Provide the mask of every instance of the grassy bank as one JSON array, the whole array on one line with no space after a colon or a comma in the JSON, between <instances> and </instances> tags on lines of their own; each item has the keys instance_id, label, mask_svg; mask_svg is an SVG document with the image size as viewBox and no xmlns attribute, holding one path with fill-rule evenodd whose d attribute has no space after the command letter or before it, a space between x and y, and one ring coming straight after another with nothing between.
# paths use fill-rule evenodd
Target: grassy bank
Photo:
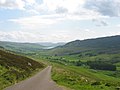
<instances>
[{"instance_id":1,"label":"grassy bank","mask_svg":"<svg viewBox=\"0 0 120 90\"><path fill-rule=\"evenodd\" d=\"M0 50L0 90L4 89L6 87L19 82L22 80L23 80L33 75L38 71L43 68L44 68L44 65L41 63L39 63L29 58L18 55L15 54L5 50Z\"/></svg>"},{"instance_id":2,"label":"grassy bank","mask_svg":"<svg viewBox=\"0 0 120 90\"><path fill-rule=\"evenodd\" d=\"M119 85L120 87L120 79L108 76L100 72L98 74L96 71L96 74L94 70L94 72L91 70L80 67L72 66L66 66L58 64L54 64L53 66L52 75L52 79L59 84L70 88L76 90L115 90L115 87L116 89Z\"/></svg>"}]
</instances>

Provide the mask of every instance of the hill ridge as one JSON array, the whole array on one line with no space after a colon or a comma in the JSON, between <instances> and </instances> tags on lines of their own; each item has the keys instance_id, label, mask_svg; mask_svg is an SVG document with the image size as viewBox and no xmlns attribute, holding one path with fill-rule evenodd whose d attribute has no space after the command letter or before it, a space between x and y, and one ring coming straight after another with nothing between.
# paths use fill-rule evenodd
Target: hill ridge
<instances>
[{"instance_id":1,"label":"hill ridge","mask_svg":"<svg viewBox=\"0 0 120 90\"><path fill-rule=\"evenodd\" d=\"M119 51L120 47L120 35L116 35L118 36L112 36L99 38L91 39L81 40L77 40L70 42L69 42L66 44L62 46L60 46L50 50L48 51L52 54L56 54L61 55L73 53L82 52L90 50L97 50L109 52L114 50Z\"/></svg>"}]
</instances>

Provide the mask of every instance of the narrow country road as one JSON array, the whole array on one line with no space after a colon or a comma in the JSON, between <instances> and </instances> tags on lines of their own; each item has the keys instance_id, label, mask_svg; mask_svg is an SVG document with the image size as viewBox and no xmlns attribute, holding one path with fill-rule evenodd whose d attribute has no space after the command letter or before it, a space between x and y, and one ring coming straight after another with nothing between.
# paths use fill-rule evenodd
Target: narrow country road
<instances>
[{"instance_id":1,"label":"narrow country road","mask_svg":"<svg viewBox=\"0 0 120 90\"><path fill-rule=\"evenodd\" d=\"M4 90L63 90L60 86L59 88L53 80L52 82L51 75L51 71L52 67L50 66L49 66L34 76L26 80L14 85L7 88Z\"/></svg>"}]
</instances>

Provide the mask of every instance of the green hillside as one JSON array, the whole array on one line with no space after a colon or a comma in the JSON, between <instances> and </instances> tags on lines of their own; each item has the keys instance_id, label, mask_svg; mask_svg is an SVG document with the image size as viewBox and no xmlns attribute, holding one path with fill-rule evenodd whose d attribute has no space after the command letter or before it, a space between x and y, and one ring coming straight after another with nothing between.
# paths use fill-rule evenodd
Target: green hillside
<instances>
[{"instance_id":1,"label":"green hillside","mask_svg":"<svg viewBox=\"0 0 120 90\"><path fill-rule=\"evenodd\" d=\"M5 50L5 49L2 48L4 47L0 47L0 90L1 90L6 87L10 85L14 84L20 81L25 79L33 74L40 69L44 67L43 64L37 62L33 60L26 57L20 56Z\"/></svg>"},{"instance_id":2,"label":"green hillside","mask_svg":"<svg viewBox=\"0 0 120 90\"><path fill-rule=\"evenodd\" d=\"M58 55L63 55L76 54L82 52L89 51L93 50L91 51L95 51L99 53L116 53L120 52L120 36L110 36L112 37L107 37L92 39L82 40L78 40L70 42L62 46L57 47L48 51L49 54Z\"/></svg>"},{"instance_id":3,"label":"green hillside","mask_svg":"<svg viewBox=\"0 0 120 90\"><path fill-rule=\"evenodd\" d=\"M110 37L106 37L93 39L83 40L78 40L70 42L62 46L56 47L57 48L43 50L39 49L28 49L28 48L24 50L22 45L22 48L21 45L20 45L18 50L12 49L11 48L8 50L18 51L22 53L21 50L26 51L24 54L37 60L43 60L40 62L44 62L46 64L51 65L53 66L52 73L52 79L56 82L61 85L69 88L73 90L119 90L120 86L120 36L112 36ZM0 46L1 50L0 61L1 65L0 86L3 85L3 87L7 87L6 86L17 82L27 77L32 73L30 72L36 69L41 67L41 64L40 64L25 57L19 56L9 52L10 51L4 51L5 46L3 45ZM36 46L31 46L36 48ZM30 54L33 53L35 54Z\"/></svg>"},{"instance_id":4,"label":"green hillside","mask_svg":"<svg viewBox=\"0 0 120 90\"><path fill-rule=\"evenodd\" d=\"M40 51L40 50L45 48L46 47L36 43L22 43L12 42L0 41L0 46L4 47L5 49L13 51L19 53L24 53L24 54L28 53L32 53L36 51Z\"/></svg>"},{"instance_id":5,"label":"green hillside","mask_svg":"<svg viewBox=\"0 0 120 90\"><path fill-rule=\"evenodd\" d=\"M118 90L120 89L116 89L120 86L120 78L116 78L109 75L107 75L114 72L107 71L105 72L94 70L89 69L81 67L71 66L66 66L58 64L54 64L53 73L52 75L54 82L55 80L58 84L71 88L71 90Z\"/></svg>"},{"instance_id":6,"label":"green hillside","mask_svg":"<svg viewBox=\"0 0 120 90\"><path fill-rule=\"evenodd\" d=\"M93 39L83 40L78 40L70 42L62 46L57 47L52 49L46 50L44 52L40 52L36 55L31 56L34 58L45 60L53 65L52 76L53 80L57 82L59 84L70 88L74 90L119 90L120 88L120 36L112 36L110 37L106 37Z\"/></svg>"}]
</instances>

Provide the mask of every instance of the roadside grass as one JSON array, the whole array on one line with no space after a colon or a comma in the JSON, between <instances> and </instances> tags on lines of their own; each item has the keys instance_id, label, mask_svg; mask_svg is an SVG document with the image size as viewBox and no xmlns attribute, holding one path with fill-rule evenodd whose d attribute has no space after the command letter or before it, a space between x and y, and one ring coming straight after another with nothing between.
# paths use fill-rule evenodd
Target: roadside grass
<instances>
[{"instance_id":1,"label":"roadside grass","mask_svg":"<svg viewBox=\"0 0 120 90\"><path fill-rule=\"evenodd\" d=\"M8 51L2 50L0 50L0 90L2 90L7 87L14 84L26 79L37 73L38 71L44 68L44 65L41 63L39 63L35 61L34 60L23 56L17 55Z\"/></svg>"},{"instance_id":2,"label":"roadside grass","mask_svg":"<svg viewBox=\"0 0 120 90\"><path fill-rule=\"evenodd\" d=\"M116 79L116 78L105 75L101 73L94 73L91 71L80 67L70 66L66 66L58 64L55 64L54 62L53 66L52 75L52 79L59 84L64 86L69 87L72 89L77 90L115 90L116 87L120 85L120 79Z\"/></svg>"},{"instance_id":3,"label":"roadside grass","mask_svg":"<svg viewBox=\"0 0 120 90\"><path fill-rule=\"evenodd\" d=\"M63 63L58 63L61 62L61 58L69 61L83 60L82 62L85 62L90 60L94 61L95 60L104 60L119 59L120 55L119 57L120 54L109 55L105 54L107 55L88 56L84 57L81 58L77 56L79 55L60 56L39 56L35 57L34 55L34 58L38 61L46 63L46 65L51 65L53 66L52 73L52 79L58 84L62 86L68 87L69 88L73 90L115 90L117 89L115 88L120 86L120 77L118 71L119 73L119 63L114 64L117 66L117 71L111 71L97 70L91 69L81 66L76 66Z\"/></svg>"},{"instance_id":4,"label":"roadside grass","mask_svg":"<svg viewBox=\"0 0 120 90\"><path fill-rule=\"evenodd\" d=\"M10 71L8 70L3 71L2 69L1 73L2 72L0 76L0 90L2 90L7 87L19 82L27 79L33 76L43 69L44 68L37 68L36 70L32 71L33 72L26 74L28 73L24 74L26 73L20 73L16 72L10 73ZM3 66L3 68L4 68L4 67ZM2 75L2 73L3 73L3 74Z\"/></svg>"}]
</instances>

